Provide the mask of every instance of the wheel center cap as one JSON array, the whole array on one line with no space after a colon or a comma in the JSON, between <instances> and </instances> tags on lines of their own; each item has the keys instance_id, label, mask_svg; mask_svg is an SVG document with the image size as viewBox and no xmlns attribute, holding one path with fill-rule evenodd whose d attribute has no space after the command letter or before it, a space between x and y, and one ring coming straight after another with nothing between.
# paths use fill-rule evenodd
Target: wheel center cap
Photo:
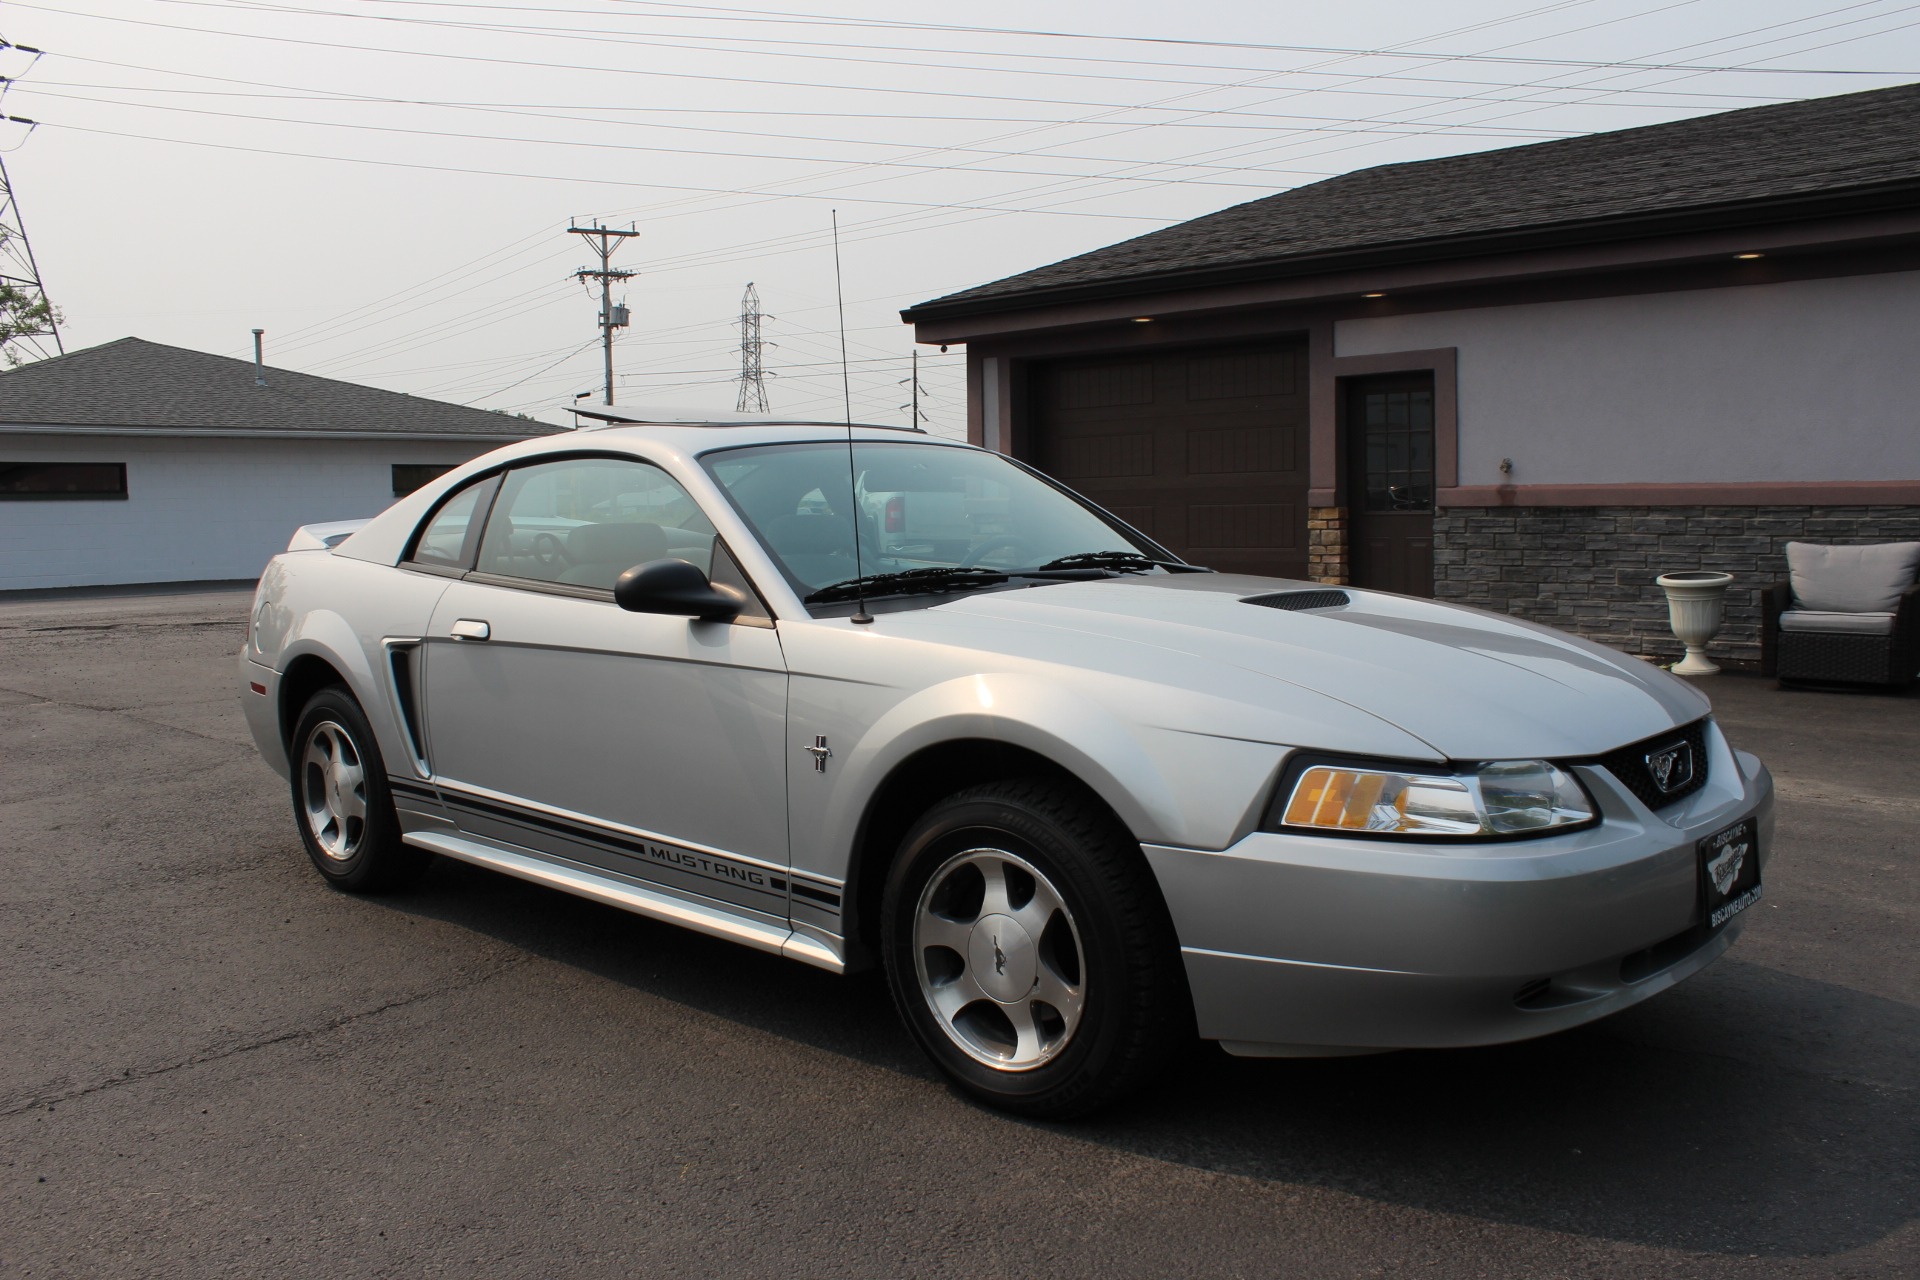
<instances>
[{"instance_id":1,"label":"wheel center cap","mask_svg":"<svg viewBox=\"0 0 1920 1280\"><path fill-rule=\"evenodd\" d=\"M988 996L1004 1005L1024 999L1032 992L1037 976L1037 946L1021 923L1005 915L993 914L981 918L973 927L969 941L969 966L975 980Z\"/></svg>"}]
</instances>

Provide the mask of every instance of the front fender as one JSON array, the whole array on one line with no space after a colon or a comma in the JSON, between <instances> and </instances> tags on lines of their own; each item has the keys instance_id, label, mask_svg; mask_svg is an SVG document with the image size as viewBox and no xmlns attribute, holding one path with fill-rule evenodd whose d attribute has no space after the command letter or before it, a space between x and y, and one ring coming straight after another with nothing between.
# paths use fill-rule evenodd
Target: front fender
<instances>
[{"instance_id":1,"label":"front fender","mask_svg":"<svg viewBox=\"0 0 1920 1280\"><path fill-rule=\"evenodd\" d=\"M1202 848L1225 848L1250 829L1286 751L1275 745L1166 729L1126 717L1103 700L1043 676L1015 673L966 675L929 686L880 711L845 755L832 782L808 770L795 777L795 864L812 865L837 877L843 873L875 798L900 768L924 750L959 741L991 741L1034 752L1076 777L1108 805L1138 840ZM812 849L805 847L804 831L817 832Z\"/></svg>"},{"instance_id":2,"label":"front fender","mask_svg":"<svg viewBox=\"0 0 1920 1280\"><path fill-rule=\"evenodd\" d=\"M1161 831L1178 825L1179 804L1136 732L1104 707L1053 682L1018 674L981 674L955 679L920 690L901 701L875 722L851 752L846 765L848 790L869 800L898 766L922 750L952 741L987 740L1022 748L1051 760L1094 790L1133 832ZM842 820L831 834L836 847L851 847L862 806L856 812L836 814Z\"/></svg>"}]
</instances>

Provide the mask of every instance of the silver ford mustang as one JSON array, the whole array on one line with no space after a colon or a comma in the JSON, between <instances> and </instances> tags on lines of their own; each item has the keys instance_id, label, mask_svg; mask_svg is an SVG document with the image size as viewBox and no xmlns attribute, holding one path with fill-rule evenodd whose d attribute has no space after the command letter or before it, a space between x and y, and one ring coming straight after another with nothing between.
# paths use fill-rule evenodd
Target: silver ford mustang
<instances>
[{"instance_id":1,"label":"silver ford mustang","mask_svg":"<svg viewBox=\"0 0 1920 1280\"><path fill-rule=\"evenodd\" d=\"M1755 757L1731 749L1694 689L1640 661L1524 621L1393 595L1207 572L1038 474L997 454L903 430L791 424L615 427L512 445L464 465L354 530L304 531L261 577L241 665L242 701L260 752L289 781L299 838L329 884L356 893L406 885L434 855L462 860L831 970L880 964L910 1032L953 1082L990 1103L1040 1117L1081 1114L1139 1086L1196 1033L1244 1056L1304 1056L1494 1043L1547 1034L1623 1009L1699 971L1728 949L1760 887L1773 836L1771 776Z\"/></svg>"}]
</instances>

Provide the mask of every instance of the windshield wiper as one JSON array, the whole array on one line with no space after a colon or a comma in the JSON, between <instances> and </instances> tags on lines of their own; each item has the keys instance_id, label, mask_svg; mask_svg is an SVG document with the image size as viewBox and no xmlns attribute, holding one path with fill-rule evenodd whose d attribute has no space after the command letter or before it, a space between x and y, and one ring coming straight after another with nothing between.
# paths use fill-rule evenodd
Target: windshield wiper
<instances>
[{"instance_id":1,"label":"windshield wiper","mask_svg":"<svg viewBox=\"0 0 1920 1280\"><path fill-rule=\"evenodd\" d=\"M1034 569L991 569L969 566L934 566L867 576L835 583L817 589L802 599L809 604L841 602L867 596L878 596L963 589L1001 585L1011 580L1072 581L1113 576L1110 571L1097 566L1074 565L1060 567L1044 566Z\"/></svg>"},{"instance_id":2,"label":"windshield wiper","mask_svg":"<svg viewBox=\"0 0 1920 1280\"><path fill-rule=\"evenodd\" d=\"M864 596L879 596L917 591L940 591L997 585L1010 580L1007 572L960 566L934 566L901 571L868 575L831 584L817 589L802 598L806 604L819 604L853 600Z\"/></svg>"},{"instance_id":3,"label":"windshield wiper","mask_svg":"<svg viewBox=\"0 0 1920 1280\"><path fill-rule=\"evenodd\" d=\"M1060 557L1038 567L1043 570L1081 567L1111 569L1122 571L1142 571L1157 567L1170 572L1185 573L1204 573L1213 571L1204 567L1173 561L1154 559L1137 552L1122 550L1102 550L1077 553Z\"/></svg>"}]
</instances>

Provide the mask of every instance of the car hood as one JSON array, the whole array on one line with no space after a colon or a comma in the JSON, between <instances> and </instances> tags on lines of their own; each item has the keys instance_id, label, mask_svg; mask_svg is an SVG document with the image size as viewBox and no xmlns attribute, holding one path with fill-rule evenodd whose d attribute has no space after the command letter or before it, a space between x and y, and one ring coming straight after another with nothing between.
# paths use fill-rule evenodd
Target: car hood
<instances>
[{"instance_id":1,"label":"car hood","mask_svg":"<svg viewBox=\"0 0 1920 1280\"><path fill-rule=\"evenodd\" d=\"M980 645L979 628L993 631L991 646L1088 670L1140 669L1143 649L1155 651L1163 681L1217 690L1225 668L1260 678L1236 681L1248 704L1297 711L1304 700L1332 699L1394 726L1454 760L1595 755L1697 719L1709 711L1708 701L1686 683L1640 660L1549 628L1482 611L1390 594L1342 588L1348 604L1298 611L1247 603L1247 597L1318 588L1314 584L1239 575L1139 575L968 595L919 612L910 629L939 644Z\"/></svg>"}]
</instances>

